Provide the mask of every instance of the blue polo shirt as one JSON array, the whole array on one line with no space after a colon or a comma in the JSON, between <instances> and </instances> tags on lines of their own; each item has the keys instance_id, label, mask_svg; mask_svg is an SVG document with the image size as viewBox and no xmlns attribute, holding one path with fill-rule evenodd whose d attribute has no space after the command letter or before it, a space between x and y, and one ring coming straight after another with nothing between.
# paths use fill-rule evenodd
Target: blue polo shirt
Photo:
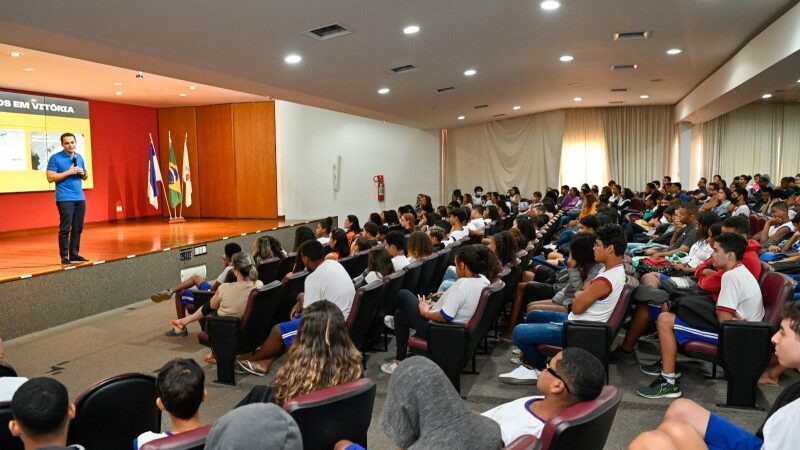
<instances>
[{"instance_id":1,"label":"blue polo shirt","mask_svg":"<svg viewBox=\"0 0 800 450\"><path fill-rule=\"evenodd\" d=\"M85 201L85 196L82 187L82 181L81 176L76 174L68 177L56 183L56 201ZM72 166L72 156L63 150L51 156L48 162L47 170L59 173L69 170ZM86 172L84 161L81 155L75 152L77 159L77 165Z\"/></svg>"}]
</instances>

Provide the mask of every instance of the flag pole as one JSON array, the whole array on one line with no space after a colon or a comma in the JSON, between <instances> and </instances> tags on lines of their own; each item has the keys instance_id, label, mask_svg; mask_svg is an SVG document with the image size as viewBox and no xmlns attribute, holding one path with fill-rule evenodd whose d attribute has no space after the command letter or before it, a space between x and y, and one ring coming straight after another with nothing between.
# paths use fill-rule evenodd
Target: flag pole
<instances>
[{"instance_id":1,"label":"flag pole","mask_svg":"<svg viewBox=\"0 0 800 450\"><path fill-rule=\"evenodd\" d=\"M161 177L162 191L163 191L166 202L166 207L168 210L170 220L173 218L172 213L167 195L166 189L164 184L163 181L163 176ZM150 140L151 144L153 147L155 149L152 137L152 134L150 134Z\"/></svg>"},{"instance_id":2,"label":"flag pole","mask_svg":"<svg viewBox=\"0 0 800 450\"><path fill-rule=\"evenodd\" d=\"M186 200L185 197L185 180L183 180L183 170L181 169L180 177L181 181L182 197L180 205L180 215L179 217L183 218L182 213L183 206ZM186 131L185 134L185 145L188 138L188 131ZM183 159L182 161L182 166L183 164Z\"/></svg>"}]
</instances>

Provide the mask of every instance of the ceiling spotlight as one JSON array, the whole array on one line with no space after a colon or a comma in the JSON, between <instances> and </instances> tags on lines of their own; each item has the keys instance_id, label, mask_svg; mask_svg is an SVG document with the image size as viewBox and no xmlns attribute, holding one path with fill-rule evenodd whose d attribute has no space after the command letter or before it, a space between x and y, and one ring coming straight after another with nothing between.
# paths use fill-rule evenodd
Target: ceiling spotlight
<instances>
[{"instance_id":1,"label":"ceiling spotlight","mask_svg":"<svg viewBox=\"0 0 800 450\"><path fill-rule=\"evenodd\" d=\"M575 97L574 96L573 101L578 102L582 101L582 97Z\"/></svg>"},{"instance_id":2,"label":"ceiling spotlight","mask_svg":"<svg viewBox=\"0 0 800 450\"><path fill-rule=\"evenodd\" d=\"M188 86L188 89L191 90L196 90L197 88L197 86L193 85Z\"/></svg>"},{"instance_id":3,"label":"ceiling spotlight","mask_svg":"<svg viewBox=\"0 0 800 450\"><path fill-rule=\"evenodd\" d=\"M17 51L13 51L9 53L11 57L16 58L20 57L24 54L21 52Z\"/></svg>"},{"instance_id":4,"label":"ceiling spotlight","mask_svg":"<svg viewBox=\"0 0 800 450\"><path fill-rule=\"evenodd\" d=\"M382 95L385 95L389 93L390 91L390 89L385 87L381 88L377 91L377 92Z\"/></svg>"},{"instance_id":5,"label":"ceiling spotlight","mask_svg":"<svg viewBox=\"0 0 800 450\"><path fill-rule=\"evenodd\" d=\"M116 96L120 96L124 93L121 91L116 91L115 94Z\"/></svg>"},{"instance_id":6,"label":"ceiling spotlight","mask_svg":"<svg viewBox=\"0 0 800 450\"><path fill-rule=\"evenodd\" d=\"M285 57L284 60L287 64L296 64L300 62L301 62L302 58L300 55L294 54L290 54Z\"/></svg>"},{"instance_id":7,"label":"ceiling spotlight","mask_svg":"<svg viewBox=\"0 0 800 450\"><path fill-rule=\"evenodd\" d=\"M34 71L34 68L30 67L27 67L20 70L27 72L31 72Z\"/></svg>"},{"instance_id":8,"label":"ceiling spotlight","mask_svg":"<svg viewBox=\"0 0 800 450\"><path fill-rule=\"evenodd\" d=\"M189 94L183 93L179 93L178 95L182 97L185 97Z\"/></svg>"},{"instance_id":9,"label":"ceiling spotlight","mask_svg":"<svg viewBox=\"0 0 800 450\"><path fill-rule=\"evenodd\" d=\"M641 97L639 98L644 99L649 99L650 96L646 94L643 94L639 96Z\"/></svg>"},{"instance_id":10,"label":"ceiling spotlight","mask_svg":"<svg viewBox=\"0 0 800 450\"><path fill-rule=\"evenodd\" d=\"M682 53L682 50L677 48L673 48L668 50L665 52L669 55L676 55Z\"/></svg>"},{"instance_id":11,"label":"ceiling spotlight","mask_svg":"<svg viewBox=\"0 0 800 450\"><path fill-rule=\"evenodd\" d=\"M113 85L116 86L121 86L124 84L121 82L114 82Z\"/></svg>"},{"instance_id":12,"label":"ceiling spotlight","mask_svg":"<svg viewBox=\"0 0 800 450\"><path fill-rule=\"evenodd\" d=\"M564 55L560 57L559 60L563 62L570 62L574 60L574 57L570 55Z\"/></svg>"},{"instance_id":13,"label":"ceiling spotlight","mask_svg":"<svg viewBox=\"0 0 800 450\"><path fill-rule=\"evenodd\" d=\"M773 95L770 93L766 93L761 96L762 99L768 99L772 97Z\"/></svg>"},{"instance_id":14,"label":"ceiling spotlight","mask_svg":"<svg viewBox=\"0 0 800 450\"><path fill-rule=\"evenodd\" d=\"M540 3L540 5L541 9L550 11L558 9L561 5L559 1L553 0L545 0Z\"/></svg>"},{"instance_id":15,"label":"ceiling spotlight","mask_svg":"<svg viewBox=\"0 0 800 450\"><path fill-rule=\"evenodd\" d=\"M459 115L457 118L457 120L464 120L466 117L463 115Z\"/></svg>"},{"instance_id":16,"label":"ceiling spotlight","mask_svg":"<svg viewBox=\"0 0 800 450\"><path fill-rule=\"evenodd\" d=\"M520 105L516 105L511 109L516 110L520 110L521 108L521 106Z\"/></svg>"},{"instance_id":17,"label":"ceiling spotlight","mask_svg":"<svg viewBox=\"0 0 800 450\"><path fill-rule=\"evenodd\" d=\"M468 76L472 76L476 75L477 71L474 69L469 69L464 71L464 75L470 77Z\"/></svg>"},{"instance_id":18,"label":"ceiling spotlight","mask_svg":"<svg viewBox=\"0 0 800 450\"><path fill-rule=\"evenodd\" d=\"M403 30L404 34L405 34L409 35L414 34L420 31L420 27L416 25L408 25L410 26L406 26Z\"/></svg>"}]
</instances>

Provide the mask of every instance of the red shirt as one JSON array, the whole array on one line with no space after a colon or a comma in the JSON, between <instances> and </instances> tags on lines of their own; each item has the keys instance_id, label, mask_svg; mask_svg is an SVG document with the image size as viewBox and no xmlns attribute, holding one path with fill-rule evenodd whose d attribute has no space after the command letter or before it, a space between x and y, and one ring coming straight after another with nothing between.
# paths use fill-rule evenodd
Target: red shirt
<instances>
[{"instance_id":1,"label":"red shirt","mask_svg":"<svg viewBox=\"0 0 800 450\"><path fill-rule=\"evenodd\" d=\"M714 270L713 263L713 258L710 258L699 265L696 269L694 274L697 279L699 287L705 291L716 303L721 286L721 279L724 269L718 269L714 274L708 275L702 275L703 270L708 269ZM759 258L759 253L762 247L760 243L754 240L749 240L747 248L742 259L742 263L758 281L761 275L762 267Z\"/></svg>"}]
</instances>

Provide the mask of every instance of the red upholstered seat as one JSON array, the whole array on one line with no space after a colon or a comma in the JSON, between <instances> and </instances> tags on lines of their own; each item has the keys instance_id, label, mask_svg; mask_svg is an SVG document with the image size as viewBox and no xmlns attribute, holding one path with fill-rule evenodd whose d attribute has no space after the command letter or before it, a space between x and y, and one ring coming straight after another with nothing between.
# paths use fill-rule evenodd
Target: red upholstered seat
<instances>
[{"instance_id":1,"label":"red upholstered seat","mask_svg":"<svg viewBox=\"0 0 800 450\"><path fill-rule=\"evenodd\" d=\"M604 448L612 424L622 396L615 386L606 385L595 400L576 404L564 410L546 422L543 429L536 448L544 450L574 449L589 450L600 450Z\"/></svg>"},{"instance_id":2,"label":"red upholstered seat","mask_svg":"<svg viewBox=\"0 0 800 450\"><path fill-rule=\"evenodd\" d=\"M519 437L513 441L503 448L503 450L533 450L535 447L538 440L535 436L531 435L524 435Z\"/></svg>"},{"instance_id":3,"label":"red upholstered seat","mask_svg":"<svg viewBox=\"0 0 800 450\"><path fill-rule=\"evenodd\" d=\"M685 352L693 356L697 356L701 359L708 359L703 357L700 355L705 355L713 360L716 358L717 352L717 345L702 341L696 340L691 340L682 345Z\"/></svg>"},{"instance_id":4,"label":"red upholstered seat","mask_svg":"<svg viewBox=\"0 0 800 450\"><path fill-rule=\"evenodd\" d=\"M427 340L415 335L415 336L410 337L408 343L408 347L416 351L423 352L428 352L428 344Z\"/></svg>"},{"instance_id":5,"label":"red upholstered seat","mask_svg":"<svg viewBox=\"0 0 800 450\"><path fill-rule=\"evenodd\" d=\"M154 440L147 443L141 446L139 450L201 450L204 448L205 440L211 428L210 424L197 429Z\"/></svg>"}]
</instances>

